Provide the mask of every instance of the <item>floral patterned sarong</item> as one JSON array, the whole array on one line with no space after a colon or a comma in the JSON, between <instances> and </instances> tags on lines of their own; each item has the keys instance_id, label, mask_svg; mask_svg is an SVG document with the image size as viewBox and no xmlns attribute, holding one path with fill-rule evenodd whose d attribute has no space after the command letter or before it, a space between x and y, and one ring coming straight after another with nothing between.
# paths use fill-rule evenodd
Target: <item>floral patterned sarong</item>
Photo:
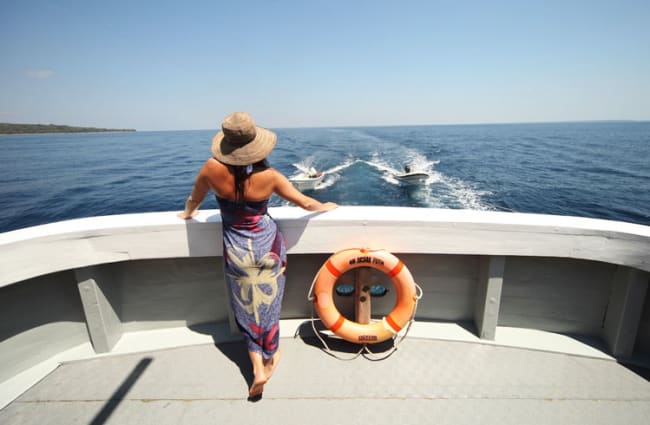
<instances>
[{"instance_id":1,"label":"floral patterned sarong","mask_svg":"<svg viewBox=\"0 0 650 425\"><path fill-rule=\"evenodd\" d=\"M249 351L260 353L266 359L270 358L278 348L279 336L279 320L285 282L286 252L284 241L275 222L267 213L268 200L252 202L237 203L236 201L217 197L222 219L224 252L224 271L230 294L230 300L237 324L244 336Z\"/></svg>"}]
</instances>

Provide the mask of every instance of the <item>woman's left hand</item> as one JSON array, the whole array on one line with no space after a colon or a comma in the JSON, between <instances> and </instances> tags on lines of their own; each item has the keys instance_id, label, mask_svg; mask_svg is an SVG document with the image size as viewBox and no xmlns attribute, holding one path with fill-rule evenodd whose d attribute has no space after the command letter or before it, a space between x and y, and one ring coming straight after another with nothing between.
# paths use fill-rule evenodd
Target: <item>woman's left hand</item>
<instances>
[{"instance_id":1,"label":"woman's left hand","mask_svg":"<svg viewBox=\"0 0 650 425\"><path fill-rule=\"evenodd\" d=\"M199 213L198 209L188 214L185 211L177 213L177 217L181 218L182 219L187 220L194 217Z\"/></svg>"}]
</instances>

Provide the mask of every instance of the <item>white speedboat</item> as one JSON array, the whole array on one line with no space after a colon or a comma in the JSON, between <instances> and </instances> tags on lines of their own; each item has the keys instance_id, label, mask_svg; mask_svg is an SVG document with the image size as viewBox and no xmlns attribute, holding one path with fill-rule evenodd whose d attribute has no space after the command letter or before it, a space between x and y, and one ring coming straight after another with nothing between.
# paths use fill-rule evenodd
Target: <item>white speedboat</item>
<instances>
[{"instance_id":1,"label":"white speedboat","mask_svg":"<svg viewBox=\"0 0 650 425\"><path fill-rule=\"evenodd\" d=\"M324 177L324 173L318 172L312 168L307 172L303 172L297 175L290 177L289 180L300 190L311 190L316 189L317 185L321 183Z\"/></svg>"},{"instance_id":2,"label":"white speedboat","mask_svg":"<svg viewBox=\"0 0 650 425\"><path fill-rule=\"evenodd\" d=\"M394 177L402 183L408 185L421 184L426 183L430 176L430 174L425 172L419 171L414 171L412 172L408 172L401 174L395 174Z\"/></svg>"},{"instance_id":3,"label":"white speedboat","mask_svg":"<svg viewBox=\"0 0 650 425\"><path fill-rule=\"evenodd\" d=\"M204 210L187 222L167 212L84 218L0 233L0 424L76 423L110 424L251 423L263 416L268 423L393 423L396 417L406 423L477 423L477 417L492 423L568 423L604 423L646 424L650 410L650 384L636 366L650 365L650 297L647 290L650 270L650 226L596 219L501 212L395 207L343 206L325 214L310 213L294 207L270 208L286 240L289 255L280 330L283 361L265 388L260 407L245 402L253 371L231 311L222 268L221 216L218 210ZM381 361L340 361L316 348L321 345L311 330L312 301L308 299L312 279L333 253L352 247L385 249L399 258L422 290L412 326L395 354ZM398 296L388 275L373 269L366 275L341 274L341 281L348 279L365 286L384 285L389 292L376 298L369 289L373 320L387 320ZM345 317L354 317L356 297L334 295L334 302ZM350 349L330 338L330 348L341 357L350 356ZM367 346L381 355L385 346ZM357 261L370 263L371 257L362 256Z\"/></svg>"}]
</instances>

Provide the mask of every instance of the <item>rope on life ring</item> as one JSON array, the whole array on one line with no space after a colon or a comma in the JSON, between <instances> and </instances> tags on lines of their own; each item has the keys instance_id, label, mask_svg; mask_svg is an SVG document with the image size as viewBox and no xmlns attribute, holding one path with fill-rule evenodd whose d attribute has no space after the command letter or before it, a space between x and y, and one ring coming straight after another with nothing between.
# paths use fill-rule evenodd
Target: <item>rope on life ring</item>
<instances>
[{"instance_id":1,"label":"rope on life ring","mask_svg":"<svg viewBox=\"0 0 650 425\"><path fill-rule=\"evenodd\" d=\"M323 265L314 279L308 298L312 302L323 324L335 334L347 341L364 345L379 343L395 337L402 329L410 327L414 317L418 301L422 295L422 291L415 282L410 272L401 260L385 250L371 250L359 248L341 250L332 255ZM357 323L346 318L339 312L334 303L333 293L336 282L340 276L349 270L360 267L370 267L381 271L390 277L396 288L396 303L392 311L386 316L380 320L365 324Z\"/></svg>"}]
</instances>

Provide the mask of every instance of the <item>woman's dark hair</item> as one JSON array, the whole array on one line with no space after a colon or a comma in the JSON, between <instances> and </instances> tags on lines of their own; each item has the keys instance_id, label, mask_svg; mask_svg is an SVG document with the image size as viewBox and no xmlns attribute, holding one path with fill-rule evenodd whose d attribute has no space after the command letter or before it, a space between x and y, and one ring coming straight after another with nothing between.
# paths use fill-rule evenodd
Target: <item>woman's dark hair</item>
<instances>
[{"instance_id":1,"label":"woman's dark hair","mask_svg":"<svg viewBox=\"0 0 650 425\"><path fill-rule=\"evenodd\" d=\"M233 173L235 181L235 198L237 202L242 203L244 202L244 192L245 184L247 180L253 173L267 169L269 165L266 158L251 165L241 166L237 166L229 165Z\"/></svg>"}]
</instances>

